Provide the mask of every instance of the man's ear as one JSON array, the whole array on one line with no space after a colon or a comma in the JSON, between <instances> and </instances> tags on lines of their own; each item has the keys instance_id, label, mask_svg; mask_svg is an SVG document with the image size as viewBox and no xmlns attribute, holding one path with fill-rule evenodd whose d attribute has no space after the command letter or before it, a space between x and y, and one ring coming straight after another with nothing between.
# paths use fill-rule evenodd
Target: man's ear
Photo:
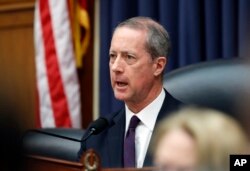
<instances>
[{"instance_id":1,"label":"man's ear","mask_svg":"<svg viewBox=\"0 0 250 171\"><path fill-rule=\"evenodd\" d=\"M155 68L154 75L157 76L161 75L162 72L164 72L165 65L167 64L167 58L165 57L159 57L155 59Z\"/></svg>"}]
</instances>

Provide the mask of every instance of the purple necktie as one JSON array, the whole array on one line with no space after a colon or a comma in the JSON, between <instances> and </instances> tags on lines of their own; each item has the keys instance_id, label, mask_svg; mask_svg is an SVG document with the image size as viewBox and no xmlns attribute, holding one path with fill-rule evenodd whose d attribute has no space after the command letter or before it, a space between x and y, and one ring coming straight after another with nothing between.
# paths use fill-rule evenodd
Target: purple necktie
<instances>
[{"instance_id":1,"label":"purple necktie","mask_svg":"<svg viewBox=\"0 0 250 171\"><path fill-rule=\"evenodd\" d=\"M125 138L124 145L124 167L135 167L135 130L140 121L140 119L135 116L133 116L130 121L129 127Z\"/></svg>"}]
</instances>

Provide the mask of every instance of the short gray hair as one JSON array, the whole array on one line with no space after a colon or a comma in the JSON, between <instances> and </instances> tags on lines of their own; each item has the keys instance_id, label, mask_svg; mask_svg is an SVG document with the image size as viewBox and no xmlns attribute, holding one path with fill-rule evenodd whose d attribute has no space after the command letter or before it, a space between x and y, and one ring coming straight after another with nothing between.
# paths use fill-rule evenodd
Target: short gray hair
<instances>
[{"instance_id":1,"label":"short gray hair","mask_svg":"<svg viewBox=\"0 0 250 171\"><path fill-rule=\"evenodd\" d=\"M170 38L168 33L164 27L157 22L152 19L148 17L134 17L121 22L115 29L115 30L122 27L127 27L138 30L146 30L147 32L147 38L145 46L146 49L153 59L162 56L167 58L169 55L171 47Z\"/></svg>"}]
</instances>

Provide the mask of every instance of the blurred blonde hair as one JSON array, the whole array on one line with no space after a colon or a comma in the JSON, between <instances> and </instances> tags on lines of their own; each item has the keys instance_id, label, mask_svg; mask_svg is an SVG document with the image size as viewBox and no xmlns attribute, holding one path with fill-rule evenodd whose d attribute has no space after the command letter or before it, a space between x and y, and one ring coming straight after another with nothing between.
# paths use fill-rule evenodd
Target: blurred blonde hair
<instances>
[{"instance_id":1,"label":"blurred blonde hair","mask_svg":"<svg viewBox=\"0 0 250 171\"><path fill-rule=\"evenodd\" d=\"M212 109L197 107L192 107L187 107L173 113L168 117L161 121L161 122L155 130L155 134L152 141L151 148L152 152L156 151L157 146L163 136L169 132L174 129L181 129L188 133L195 141L197 145L198 159L198 165L201 170L207 170L220 171L229 170L229 154L246 154L248 151L248 139L246 134L240 124L233 118L224 113Z\"/></svg>"}]
</instances>

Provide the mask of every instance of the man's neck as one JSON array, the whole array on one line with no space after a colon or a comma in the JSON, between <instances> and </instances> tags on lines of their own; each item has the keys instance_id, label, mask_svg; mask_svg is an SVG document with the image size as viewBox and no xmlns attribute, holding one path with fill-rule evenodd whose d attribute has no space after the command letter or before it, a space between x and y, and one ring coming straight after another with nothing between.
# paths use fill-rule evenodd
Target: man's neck
<instances>
[{"instance_id":1,"label":"man's neck","mask_svg":"<svg viewBox=\"0 0 250 171\"><path fill-rule=\"evenodd\" d=\"M163 88L162 86L158 88L153 91L149 94L148 93L147 99L146 97L143 101L139 102L127 102L126 104L131 111L136 114L137 113L138 113L152 102L158 97L161 92Z\"/></svg>"}]
</instances>

